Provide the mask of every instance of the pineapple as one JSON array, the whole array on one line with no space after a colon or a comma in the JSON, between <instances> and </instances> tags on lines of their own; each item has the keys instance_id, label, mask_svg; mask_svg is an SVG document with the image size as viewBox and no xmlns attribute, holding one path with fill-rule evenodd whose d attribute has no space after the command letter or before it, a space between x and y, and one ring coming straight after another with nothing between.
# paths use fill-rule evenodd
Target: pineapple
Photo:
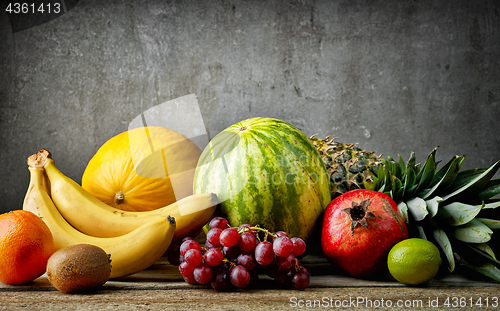
<instances>
[{"instance_id":1,"label":"pineapple","mask_svg":"<svg viewBox=\"0 0 500 311\"><path fill-rule=\"evenodd\" d=\"M345 144L334 141L335 137L331 140L329 136L322 140L314 137L315 135L309 137L319 152L322 159L326 166L329 176L332 199L350 190L367 188L373 183L379 168L382 163L379 156L375 156L374 152L368 152L360 148L355 147L355 144Z\"/></svg>"},{"instance_id":2,"label":"pineapple","mask_svg":"<svg viewBox=\"0 0 500 311\"><path fill-rule=\"evenodd\" d=\"M440 247L448 262L448 269L451 273L459 263L500 283L500 262L495 255L495 243L490 242L495 229L500 229L500 217L496 208L500 206L500 198L495 198L500 192L500 179L492 179L500 167L500 160L488 168L460 170L466 156L455 156L439 168L435 156L437 147L428 156L426 162L422 165L416 163L415 154L412 152L408 161L404 161L400 155L397 161L390 157L379 158L380 165L370 156L377 170L373 174L373 168L368 168L363 171L364 182L354 184L358 187L387 193L393 198L405 220L412 236L427 239ZM334 151L336 144L327 139L320 142L312 136L313 142L320 152L327 168L331 167L333 162L349 148L340 147L338 151ZM339 189L336 179L330 179L332 189ZM349 175L345 175L345 180L350 180ZM325 145L334 145L331 149ZM340 184L344 181L338 178Z\"/></svg>"}]
</instances>

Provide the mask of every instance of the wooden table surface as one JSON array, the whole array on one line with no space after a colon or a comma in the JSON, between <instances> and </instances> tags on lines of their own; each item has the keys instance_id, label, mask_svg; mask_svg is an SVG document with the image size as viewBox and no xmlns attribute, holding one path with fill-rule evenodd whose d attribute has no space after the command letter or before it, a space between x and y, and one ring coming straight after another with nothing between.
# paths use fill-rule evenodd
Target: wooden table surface
<instances>
[{"instance_id":1,"label":"wooden table surface","mask_svg":"<svg viewBox=\"0 0 500 311\"><path fill-rule=\"evenodd\" d=\"M49 283L45 275L25 285L11 286L0 283L1 310L168 310L200 310L266 310L329 309L382 310L393 309L428 310L500 310L500 284L486 279L455 274L448 274L435 278L423 286L415 287L407 286L395 281L388 275L384 275L376 280L363 280L340 275L321 256L305 256L300 262L312 272L310 286L304 291L280 288L274 281L265 275L260 275L259 288L232 292L217 292L209 286L185 284L176 267L171 265L163 258L146 270L123 278L108 281L101 289L87 294L65 294L58 291Z\"/></svg>"}]
</instances>

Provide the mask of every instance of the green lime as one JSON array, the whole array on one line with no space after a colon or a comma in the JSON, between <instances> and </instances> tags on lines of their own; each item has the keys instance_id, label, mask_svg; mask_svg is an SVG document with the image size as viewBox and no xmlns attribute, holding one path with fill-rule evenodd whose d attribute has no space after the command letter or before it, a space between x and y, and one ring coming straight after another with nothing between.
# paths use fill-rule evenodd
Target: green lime
<instances>
[{"instance_id":1,"label":"green lime","mask_svg":"<svg viewBox=\"0 0 500 311\"><path fill-rule=\"evenodd\" d=\"M390 251L388 257L388 268L391 275L399 282L410 285L417 285L428 281L436 275L442 262L438 248L431 242L424 239L416 238L411 238L402 241L393 246Z\"/></svg>"}]
</instances>

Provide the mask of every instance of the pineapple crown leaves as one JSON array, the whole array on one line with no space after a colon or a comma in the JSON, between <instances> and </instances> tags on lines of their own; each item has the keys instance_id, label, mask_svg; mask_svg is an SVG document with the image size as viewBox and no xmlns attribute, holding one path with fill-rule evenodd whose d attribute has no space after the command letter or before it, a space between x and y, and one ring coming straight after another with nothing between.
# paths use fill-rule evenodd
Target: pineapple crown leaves
<instances>
[{"instance_id":1,"label":"pineapple crown leaves","mask_svg":"<svg viewBox=\"0 0 500 311\"><path fill-rule=\"evenodd\" d=\"M396 160L390 157L383 158L356 147L356 144L344 144L335 142L335 138L316 139L314 134L310 139L319 152L327 168L333 198L347 191L358 188L363 188L389 194L397 204L411 234L431 241L441 248L448 261L450 271L454 271L456 264L467 267L500 282L500 264L495 254L494 231L500 228L500 193L500 179L492 179L500 167L500 160L488 168L480 168L461 170L466 155L452 157L447 163L438 168L440 161L436 161L437 147L432 150L423 164L416 163L415 155L413 151L406 163L400 155ZM360 161L355 161L358 156Z\"/></svg>"},{"instance_id":2,"label":"pineapple crown leaves","mask_svg":"<svg viewBox=\"0 0 500 311\"><path fill-rule=\"evenodd\" d=\"M435 157L437 146L428 156L426 162L422 165L416 163L413 151L407 163L399 156L398 160L388 157L382 160L383 165L379 166L377 174L371 185L371 189L389 194L396 202L400 211L408 225L419 237L431 240L440 247L448 260L450 272L455 269L456 261L462 265L470 268L500 282L500 263L496 258L495 253L487 243L491 241L494 230L500 228L500 218L499 211L495 209L500 206L500 198L493 198L500 194L500 179L492 179L500 167L500 160L488 168L477 168L460 171L461 167L465 160L465 156L454 156L448 162L438 169L438 162Z\"/></svg>"}]
</instances>

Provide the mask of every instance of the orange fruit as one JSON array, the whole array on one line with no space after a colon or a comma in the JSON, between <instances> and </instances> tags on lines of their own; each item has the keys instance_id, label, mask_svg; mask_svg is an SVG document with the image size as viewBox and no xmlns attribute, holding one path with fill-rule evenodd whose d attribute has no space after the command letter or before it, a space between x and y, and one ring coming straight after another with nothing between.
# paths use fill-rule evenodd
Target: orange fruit
<instances>
[{"instance_id":1,"label":"orange fruit","mask_svg":"<svg viewBox=\"0 0 500 311\"><path fill-rule=\"evenodd\" d=\"M50 230L41 218L29 211L21 210L14 210L0 215L0 282L7 284L22 284L33 280L45 273L47 262L49 258L55 250L53 237Z\"/></svg>"}]
</instances>

